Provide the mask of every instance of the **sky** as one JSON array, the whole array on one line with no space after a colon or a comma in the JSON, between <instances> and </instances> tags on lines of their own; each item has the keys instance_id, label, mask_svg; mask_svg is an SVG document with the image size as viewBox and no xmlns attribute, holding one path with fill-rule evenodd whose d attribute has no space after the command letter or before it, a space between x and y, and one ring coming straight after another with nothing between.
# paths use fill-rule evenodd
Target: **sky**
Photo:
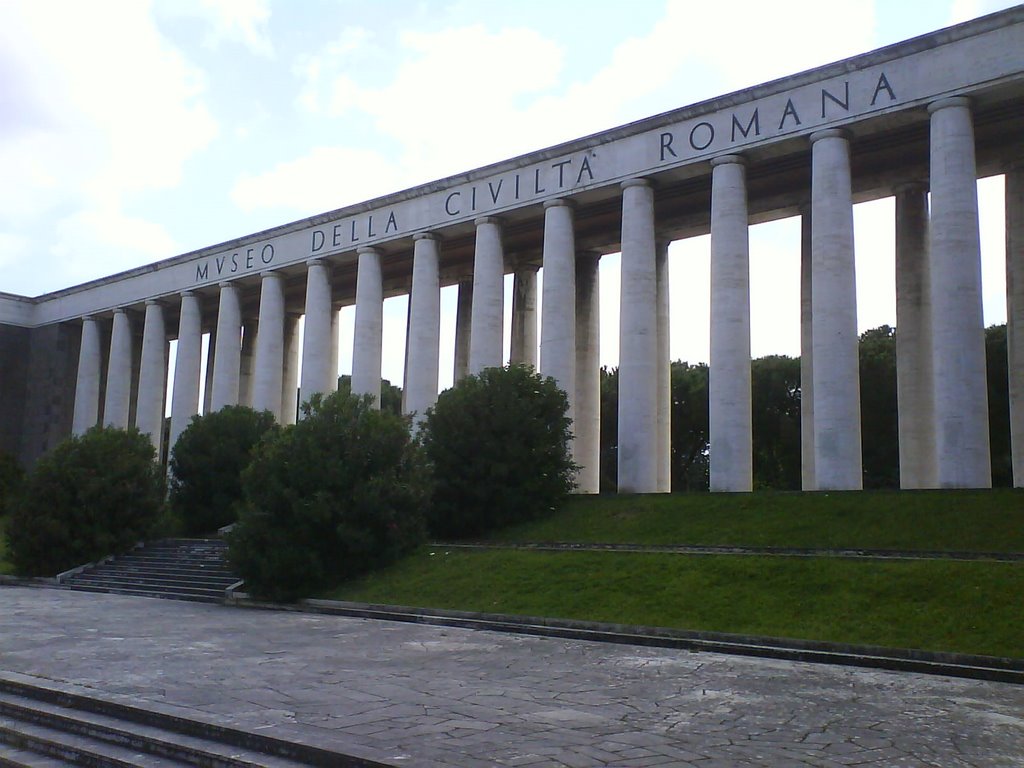
<instances>
[{"instance_id":1,"label":"sky","mask_svg":"<svg viewBox=\"0 0 1024 768\"><path fill-rule=\"evenodd\" d=\"M0 0L0 292L36 296L477 167L854 55L1015 4L996 0L798 0L698 3L691 0L514 0L333 0ZM752 355L799 354L799 221L790 219L750 228ZM855 207L859 330L895 323L892 199ZM674 243L670 249L672 359L708 360L709 239L704 237ZM980 182L985 322L1005 322L1001 176ZM602 363L617 364L618 258L612 254L602 259ZM407 298L386 300L384 377L400 384ZM441 386L450 384L455 291L443 291ZM350 370L352 312L343 310L341 372Z\"/></svg>"}]
</instances>

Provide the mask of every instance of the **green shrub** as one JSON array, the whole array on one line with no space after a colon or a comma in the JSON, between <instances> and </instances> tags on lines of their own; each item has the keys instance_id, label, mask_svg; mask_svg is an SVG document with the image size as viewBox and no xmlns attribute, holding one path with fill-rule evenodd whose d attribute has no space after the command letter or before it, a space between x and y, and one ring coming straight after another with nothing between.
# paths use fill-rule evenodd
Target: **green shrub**
<instances>
[{"instance_id":1,"label":"green shrub","mask_svg":"<svg viewBox=\"0 0 1024 768\"><path fill-rule=\"evenodd\" d=\"M448 537L475 536L498 527L535 518L551 512L573 488L575 469L569 450L568 400L551 377L546 378L521 365L490 369L463 379L454 387L442 393L423 424L423 443L434 474L434 495L427 522L432 535Z\"/></svg>"},{"instance_id":2,"label":"green shrub","mask_svg":"<svg viewBox=\"0 0 1024 768\"><path fill-rule=\"evenodd\" d=\"M24 479L24 472L16 458L12 455L0 450L0 517L4 516L8 509L9 501L19 489Z\"/></svg>"},{"instance_id":3,"label":"green shrub","mask_svg":"<svg viewBox=\"0 0 1024 768\"><path fill-rule=\"evenodd\" d=\"M424 537L422 510L429 498L429 477L416 444L410 439L408 421L392 413L371 408L371 400L337 392L325 397L316 394L303 408L304 417L296 424L267 435L242 478L246 498L237 525L229 536L229 558L234 569L245 581L247 590L258 597L287 602L307 596L350 577L377 568L412 550Z\"/></svg>"},{"instance_id":4,"label":"green shrub","mask_svg":"<svg viewBox=\"0 0 1024 768\"><path fill-rule=\"evenodd\" d=\"M276 427L273 415L268 411L258 412L244 406L229 406L210 414L193 417L173 448L170 461L169 505L185 536L209 533L236 521L243 496L241 474L251 461L254 448L268 431Z\"/></svg>"},{"instance_id":5,"label":"green shrub","mask_svg":"<svg viewBox=\"0 0 1024 768\"><path fill-rule=\"evenodd\" d=\"M129 548L147 535L162 508L164 487L162 472L149 439L135 430L95 427L84 434L66 440L37 462L14 501L7 527L9 557L17 572L26 575L51 575Z\"/></svg>"}]
</instances>

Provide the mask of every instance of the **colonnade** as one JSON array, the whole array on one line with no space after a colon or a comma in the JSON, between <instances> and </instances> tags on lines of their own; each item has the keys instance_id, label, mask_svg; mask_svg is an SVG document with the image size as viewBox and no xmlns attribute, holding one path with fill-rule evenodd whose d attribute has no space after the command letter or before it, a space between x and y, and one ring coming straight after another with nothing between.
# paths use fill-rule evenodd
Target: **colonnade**
<instances>
[{"instance_id":1,"label":"colonnade","mask_svg":"<svg viewBox=\"0 0 1024 768\"><path fill-rule=\"evenodd\" d=\"M981 308L980 253L973 127L968 99L945 98L930 105L930 167L928 179L910 179L895 189L900 462L903 487L984 487L990 485L985 350ZM862 485L860 413L850 133L826 128L808 136L811 185L801 214L802 481L805 489L858 489ZM621 181L618 479L619 492L663 492L671 490L668 241L660 232L655 214L657 177ZM543 203L541 326L537 329L537 264L516 265L511 360L535 366L568 393L581 492L597 492L600 474L599 253L577 247L577 200L563 196ZM304 398L336 388L339 308L332 301L331 256L306 261L304 340L297 349L297 314L286 306L283 276L275 270L260 274L259 319L242 317L240 289L234 282L220 283L217 316L211 339L210 410L238 402L271 411L282 423L294 422L297 390ZM709 411L711 490L747 491L752 489L752 447L747 158L733 152L710 160L711 310ZM138 374L133 374L132 311L113 311L103 397L102 422L119 426L136 425L159 445L167 361L166 305L180 304L170 432L171 446L198 409L202 323L199 296L189 291L146 302ZM503 364L504 278L508 267L500 216L476 218L472 276L458 283L454 378ZM413 236L403 408L418 420L437 399L440 342L440 297L444 228ZM1015 482L1024 483L1024 184L1019 167L1007 173L1007 259L1011 412ZM352 391L380 398L384 288L381 246L357 249ZM83 319L73 430L79 433L99 421L103 353L98 319ZM133 377L137 379L134 423L130 413Z\"/></svg>"}]
</instances>

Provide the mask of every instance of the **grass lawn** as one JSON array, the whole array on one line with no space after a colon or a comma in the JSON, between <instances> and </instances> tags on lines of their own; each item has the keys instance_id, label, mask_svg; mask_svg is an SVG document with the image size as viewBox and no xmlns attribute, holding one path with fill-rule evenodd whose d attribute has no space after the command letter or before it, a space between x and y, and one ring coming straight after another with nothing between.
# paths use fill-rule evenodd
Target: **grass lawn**
<instances>
[{"instance_id":1,"label":"grass lawn","mask_svg":"<svg viewBox=\"0 0 1024 768\"><path fill-rule=\"evenodd\" d=\"M824 558L785 558L621 553L498 551L447 551L427 547L398 564L321 596L336 599L706 630L1024 658L1024 616L1019 599L1024 592L1024 565L988 562L859 561Z\"/></svg>"},{"instance_id":2,"label":"grass lawn","mask_svg":"<svg viewBox=\"0 0 1024 768\"><path fill-rule=\"evenodd\" d=\"M576 497L568 501L561 512L552 518L503 530L489 538L493 541L561 541L613 543L778 546L825 548L887 548L917 550L1024 551L1024 490L888 491L856 492L643 495Z\"/></svg>"}]
</instances>

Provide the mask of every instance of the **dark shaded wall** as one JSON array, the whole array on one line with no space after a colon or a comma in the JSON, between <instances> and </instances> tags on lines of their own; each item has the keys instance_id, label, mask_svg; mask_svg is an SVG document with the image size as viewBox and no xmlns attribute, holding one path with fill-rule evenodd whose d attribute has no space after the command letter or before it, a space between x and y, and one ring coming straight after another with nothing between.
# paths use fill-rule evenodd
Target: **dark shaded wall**
<instances>
[{"instance_id":1,"label":"dark shaded wall","mask_svg":"<svg viewBox=\"0 0 1024 768\"><path fill-rule=\"evenodd\" d=\"M67 324L57 324L33 329L0 325L0 449L15 454L26 468L71 433L81 327Z\"/></svg>"},{"instance_id":2,"label":"dark shaded wall","mask_svg":"<svg viewBox=\"0 0 1024 768\"><path fill-rule=\"evenodd\" d=\"M22 429L26 395L31 329L16 326L0 325L0 451L13 455L25 462L21 455Z\"/></svg>"}]
</instances>

